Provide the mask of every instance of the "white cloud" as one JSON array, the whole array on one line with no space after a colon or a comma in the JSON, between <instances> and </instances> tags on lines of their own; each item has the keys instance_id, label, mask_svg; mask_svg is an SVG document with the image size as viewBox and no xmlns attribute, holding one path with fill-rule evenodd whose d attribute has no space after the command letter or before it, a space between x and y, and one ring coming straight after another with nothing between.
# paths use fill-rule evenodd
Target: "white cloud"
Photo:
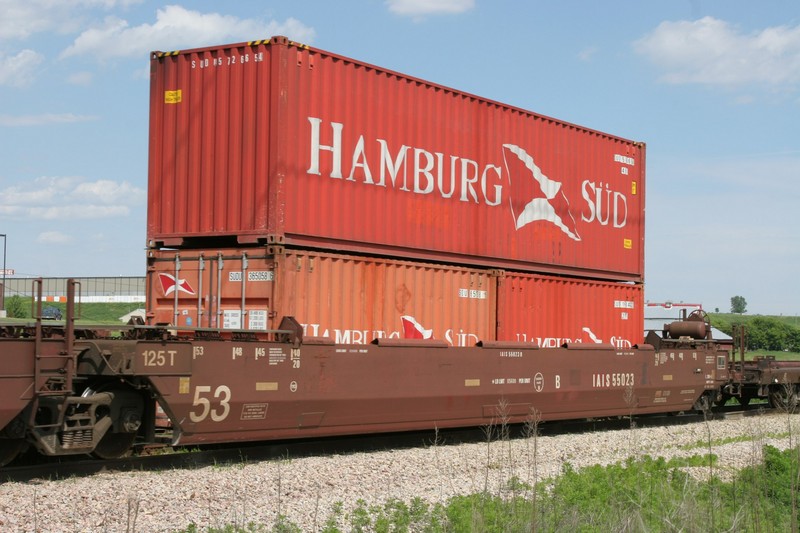
<instances>
[{"instance_id":1,"label":"white cloud","mask_svg":"<svg viewBox=\"0 0 800 533\"><path fill-rule=\"evenodd\" d=\"M38 115L24 115L20 116L0 115L0 126L5 127L36 126L63 123L70 123L83 122L97 120L97 116L77 115L71 113L59 114L46 113Z\"/></svg>"},{"instance_id":2,"label":"white cloud","mask_svg":"<svg viewBox=\"0 0 800 533\"><path fill-rule=\"evenodd\" d=\"M598 48L595 46L588 46L580 51L578 54L578 58L582 61L587 62L591 61L598 51Z\"/></svg>"},{"instance_id":3,"label":"white cloud","mask_svg":"<svg viewBox=\"0 0 800 533\"><path fill-rule=\"evenodd\" d=\"M0 51L0 86L6 85L16 87L23 87L29 85L33 80L36 69L44 61L44 56L32 50L25 49L13 56L7 56Z\"/></svg>"},{"instance_id":4,"label":"white cloud","mask_svg":"<svg viewBox=\"0 0 800 533\"><path fill-rule=\"evenodd\" d=\"M66 34L79 31L88 10L97 9L125 8L143 0L0 0L0 43L5 40L23 40L47 32ZM10 55L6 52L0 51L0 85L23 87L32 84L38 66L45 60L43 55L30 49L26 49L14 55Z\"/></svg>"},{"instance_id":5,"label":"white cloud","mask_svg":"<svg viewBox=\"0 0 800 533\"><path fill-rule=\"evenodd\" d=\"M131 211L131 207L143 205L146 197L145 191L127 182L116 182L109 180L87 181L81 178L67 177L42 177L22 185L12 186L0 191L0 216L41 220L60 220L91 219L127 216Z\"/></svg>"},{"instance_id":6,"label":"white cloud","mask_svg":"<svg viewBox=\"0 0 800 533\"><path fill-rule=\"evenodd\" d=\"M187 9L178 5L171 5L157 10L155 23L131 27L127 21L116 17L108 17L101 23L81 33L68 48L62 52L61 57L91 55L102 61L117 57L146 57L151 50L173 50L185 47L198 47L221 43L261 39L281 34L302 42L311 42L314 37L314 30L295 19L290 18L283 22L271 21L267 22L214 13L203 13Z\"/></svg>"},{"instance_id":7,"label":"white cloud","mask_svg":"<svg viewBox=\"0 0 800 533\"><path fill-rule=\"evenodd\" d=\"M3 15L0 19L0 39L26 38L35 33L46 31L54 26L53 19L47 15L52 11L48 8L55 8L54 2L46 2L34 0L0 0L0 11ZM46 6L42 4L51 4Z\"/></svg>"},{"instance_id":8,"label":"white cloud","mask_svg":"<svg viewBox=\"0 0 800 533\"><path fill-rule=\"evenodd\" d=\"M110 180L99 180L94 182L85 182L78 184L70 194L71 199L77 201L85 201L89 203L112 204L120 202L129 204L131 200L140 195L144 196L144 191L133 186L127 182L117 182Z\"/></svg>"},{"instance_id":9,"label":"white cloud","mask_svg":"<svg viewBox=\"0 0 800 533\"><path fill-rule=\"evenodd\" d=\"M440 14L458 14L472 9L475 5L475 0L386 0L386 4L391 12L400 15L416 16Z\"/></svg>"},{"instance_id":10,"label":"white cloud","mask_svg":"<svg viewBox=\"0 0 800 533\"><path fill-rule=\"evenodd\" d=\"M82 71L80 72L76 72L68 76L67 82L73 85L84 86L88 86L92 84L93 78L93 73L86 71Z\"/></svg>"},{"instance_id":11,"label":"white cloud","mask_svg":"<svg viewBox=\"0 0 800 533\"><path fill-rule=\"evenodd\" d=\"M74 242L74 238L70 236L60 232L56 231L50 231L46 232L43 232L38 235L35 242L42 244L70 244Z\"/></svg>"},{"instance_id":12,"label":"white cloud","mask_svg":"<svg viewBox=\"0 0 800 533\"><path fill-rule=\"evenodd\" d=\"M711 17L705 17L695 21L663 22L652 32L634 43L635 50L663 70L661 81L676 84L694 83L733 86L749 84L759 84L777 88L793 86L800 82L800 26L779 26L766 28L756 32L746 33L724 21Z\"/></svg>"},{"instance_id":13,"label":"white cloud","mask_svg":"<svg viewBox=\"0 0 800 533\"><path fill-rule=\"evenodd\" d=\"M84 10L95 8L100 8L108 10L119 7L124 8L139 3L143 0L0 0L0 39L26 39L35 34L49 31L64 32L77 31L82 19Z\"/></svg>"}]
</instances>

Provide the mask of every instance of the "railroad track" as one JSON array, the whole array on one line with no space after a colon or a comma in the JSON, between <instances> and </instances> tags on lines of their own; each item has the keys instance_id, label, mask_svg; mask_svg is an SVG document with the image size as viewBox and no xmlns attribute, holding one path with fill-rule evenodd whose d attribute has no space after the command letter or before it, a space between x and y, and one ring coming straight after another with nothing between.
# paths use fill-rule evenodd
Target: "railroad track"
<instances>
[{"instance_id":1,"label":"railroad track","mask_svg":"<svg viewBox=\"0 0 800 533\"><path fill-rule=\"evenodd\" d=\"M365 452L389 449L399 449L433 445L473 443L504 438L526 438L532 429L520 423L506 426L498 425L469 428L324 438L320 439L257 443L245 446L217 445L196 449L162 447L148 448L133 456L109 460L80 456L46 458L33 454L21 457L17 462L0 470L0 482L8 481L34 483L38 481L88 476L103 472L152 471L175 469L194 469L219 464L226 464ZM535 428L539 436L555 436L564 434L608 431L660 426L674 426L702 422L705 418L699 413L658 415L590 420L579 420L541 423ZM707 416L708 420L780 414L776 409L757 404L746 407L736 405L717 408Z\"/></svg>"}]
</instances>

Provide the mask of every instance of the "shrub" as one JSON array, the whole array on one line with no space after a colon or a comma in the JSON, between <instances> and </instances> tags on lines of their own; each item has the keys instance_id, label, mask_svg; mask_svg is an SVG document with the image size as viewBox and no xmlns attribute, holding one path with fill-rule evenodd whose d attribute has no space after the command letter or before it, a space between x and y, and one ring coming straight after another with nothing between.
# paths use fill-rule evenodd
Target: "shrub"
<instances>
[{"instance_id":1,"label":"shrub","mask_svg":"<svg viewBox=\"0 0 800 533\"><path fill-rule=\"evenodd\" d=\"M15 318L30 318L29 311L26 307L22 299L19 295L15 295L5 300L6 309L8 317Z\"/></svg>"}]
</instances>

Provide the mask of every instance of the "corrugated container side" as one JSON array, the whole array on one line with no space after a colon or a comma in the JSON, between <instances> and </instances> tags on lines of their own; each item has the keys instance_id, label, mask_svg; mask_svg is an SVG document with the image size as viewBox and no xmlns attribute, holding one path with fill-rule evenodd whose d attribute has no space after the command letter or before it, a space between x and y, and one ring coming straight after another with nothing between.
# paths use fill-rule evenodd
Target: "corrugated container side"
<instances>
[{"instance_id":1,"label":"corrugated container side","mask_svg":"<svg viewBox=\"0 0 800 533\"><path fill-rule=\"evenodd\" d=\"M628 347L643 342L643 285L514 273L507 273L498 283L498 340L531 342L543 347L557 347L566 342L609 343L619 347Z\"/></svg>"},{"instance_id":2,"label":"corrugated container side","mask_svg":"<svg viewBox=\"0 0 800 533\"><path fill-rule=\"evenodd\" d=\"M472 346L479 340L496 340L534 343L542 347L555 347L567 342L603 342L625 348L643 341L643 285L497 271L307 251L290 251L283 255L269 255L263 250L249 248L217 251L173 250L150 251L148 274L148 321L182 326L264 330L277 328L283 316L294 316L303 326L305 336L328 337L336 343L366 344L376 338L430 338L444 340L455 346Z\"/></svg>"},{"instance_id":3,"label":"corrugated container side","mask_svg":"<svg viewBox=\"0 0 800 533\"><path fill-rule=\"evenodd\" d=\"M310 252L291 251L277 256L256 253L253 249L214 251L150 251L148 310L152 323L168 323L182 326L221 327L228 329L277 329L282 316L293 316L304 326L304 335L329 337L337 343L363 344L378 338L425 338L445 340L456 346L474 345L478 340L494 338L496 304L495 277L490 271L428 264Z\"/></svg>"},{"instance_id":4,"label":"corrugated container side","mask_svg":"<svg viewBox=\"0 0 800 533\"><path fill-rule=\"evenodd\" d=\"M643 280L645 145L518 109L276 37L272 41L193 50L171 55L154 53L151 62L151 100L148 230L149 246L194 247L275 242L301 248L320 248L466 265L484 266L620 280Z\"/></svg>"},{"instance_id":5,"label":"corrugated container side","mask_svg":"<svg viewBox=\"0 0 800 533\"><path fill-rule=\"evenodd\" d=\"M445 340L456 346L472 345L479 340L494 337L496 279L487 271L430 264L315 253L290 252L284 256L274 284L275 306L279 314L301 317L307 335L329 337L337 343L365 343L377 338L425 338Z\"/></svg>"}]
</instances>

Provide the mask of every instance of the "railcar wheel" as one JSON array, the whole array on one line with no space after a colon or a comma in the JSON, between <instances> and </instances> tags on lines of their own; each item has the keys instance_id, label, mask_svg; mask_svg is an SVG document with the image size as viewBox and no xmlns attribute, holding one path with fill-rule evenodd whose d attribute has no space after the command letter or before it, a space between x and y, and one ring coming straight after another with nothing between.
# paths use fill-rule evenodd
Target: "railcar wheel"
<instances>
[{"instance_id":1,"label":"railcar wheel","mask_svg":"<svg viewBox=\"0 0 800 533\"><path fill-rule=\"evenodd\" d=\"M4 466L11 462L21 452L25 445L25 439L12 439L2 438L0 441L0 467Z\"/></svg>"},{"instance_id":2,"label":"railcar wheel","mask_svg":"<svg viewBox=\"0 0 800 533\"><path fill-rule=\"evenodd\" d=\"M110 405L97 410L96 414L98 422L108 416L112 421L112 425L100 440L91 454L101 459L113 459L123 457L131 453L133 445L136 441L137 433L142 421L144 402L140 393L124 386L114 385L99 386L96 391L89 387L83 393L83 397L89 397L96 393L105 392L113 395L113 399Z\"/></svg>"},{"instance_id":3,"label":"railcar wheel","mask_svg":"<svg viewBox=\"0 0 800 533\"><path fill-rule=\"evenodd\" d=\"M136 433L106 433L95 448L91 455L101 459L114 459L124 457L130 454L136 437Z\"/></svg>"},{"instance_id":4,"label":"railcar wheel","mask_svg":"<svg viewBox=\"0 0 800 533\"><path fill-rule=\"evenodd\" d=\"M775 386L770 389L769 394L769 404L774 408L786 411L792 413L796 411L800 402L800 399L794 386L791 385L787 386Z\"/></svg>"},{"instance_id":5,"label":"railcar wheel","mask_svg":"<svg viewBox=\"0 0 800 533\"><path fill-rule=\"evenodd\" d=\"M707 394L703 394L695 403L693 407L694 410L702 412L706 412L710 410L712 404L712 400Z\"/></svg>"},{"instance_id":6,"label":"railcar wheel","mask_svg":"<svg viewBox=\"0 0 800 533\"><path fill-rule=\"evenodd\" d=\"M731 398L731 396L727 394L722 394L714 401L714 405L720 407L724 406Z\"/></svg>"},{"instance_id":7,"label":"railcar wheel","mask_svg":"<svg viewBox=\"0 0 800 533\"><path fill-rule=\"evenodd\" d=\"M736 397L738 402L741 406L746 407L749 405L752 398L753 397L749 396L741 395L743 396L738 396Z\"/></svg>"}]
</instances>

